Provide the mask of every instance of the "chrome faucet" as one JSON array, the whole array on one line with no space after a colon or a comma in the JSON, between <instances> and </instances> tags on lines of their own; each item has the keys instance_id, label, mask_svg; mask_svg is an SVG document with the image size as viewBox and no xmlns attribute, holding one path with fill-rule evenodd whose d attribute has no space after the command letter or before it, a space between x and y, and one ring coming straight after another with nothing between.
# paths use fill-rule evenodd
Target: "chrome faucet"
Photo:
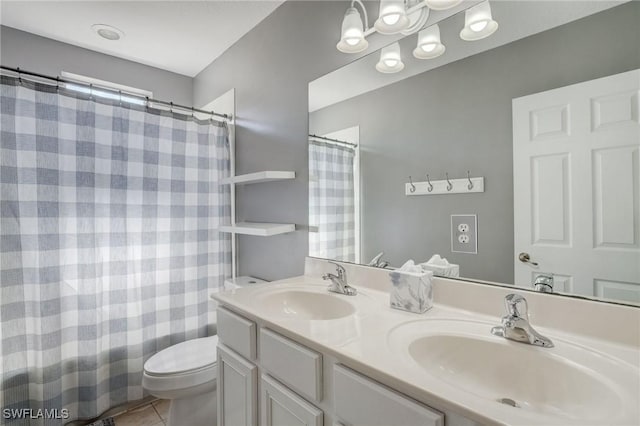
<instances>
[{"instance_id":1,"label":"chrome faucet","mask_svg":"<svg viewBox=\"0 0 640 426\"><path fill-rule=\"evenodd\" d=\"M546 275L543 274L536 276L533 285L535 291L547 293L553 293L554 280L553 275Z\"/></svg>"},{"instance_id":2,"label":"chrome faucet","mask_svg":"<svg viewBox=\"0 0 640 426\"><path fill-rule=\"evenodd\" d=\"M379 268L385 268L390 264L386 261L382 260L384 253L385 252L381 252L375 256L367 265L367 266L371 266Z\"/></svg>"},{"instance_id":3,"label":"chrome faucet","mask_svg":"<svg viewBox=\"0 0 640 426\"><path fill-rule=\"evenodd\" d=\"M351 296L355 296L357 294L357 290L347 284L347 275L344 267L337 263L333 262L328 262L336 266L337 269L336 274L328 273L322 276L323 280L331 280L332 284L328 286L328 291Z\"/></svg>"},{"instance_id":4,"label":"chrome faucet","mask_svg":"<svg viewBox=\"0 0 640 426\"><path fill-rule=\"evenodd\" d=\"M516 341L546 348L552 348L554 345L550 339L541 335L533 328L529 322L527 301L523 296L516 294L510 294L505 297L505 303L508 314L502 318L501 325L492 328L491 333L497 336ZM522 303L523 308L521 312L518 308L519 303Z\"/></svg>"}]
</instances>

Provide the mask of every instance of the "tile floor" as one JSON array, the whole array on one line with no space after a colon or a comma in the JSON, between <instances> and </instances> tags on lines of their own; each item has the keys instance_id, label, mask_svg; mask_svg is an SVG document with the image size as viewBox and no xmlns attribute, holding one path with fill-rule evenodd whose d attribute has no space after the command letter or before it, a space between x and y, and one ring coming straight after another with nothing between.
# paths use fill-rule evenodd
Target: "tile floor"
<instances>
[{"instance_id":1,"label":"tile floor","mask_svg":"<svg viewBox=\"0 0 640 426\"><path fill-rule=\"evenodd\" d=\"M115 423L116 426L162 426L166 425L168 416L169 400L157 400L152 402L129 410L114 417Z\"/></svg>"}]
</instances>

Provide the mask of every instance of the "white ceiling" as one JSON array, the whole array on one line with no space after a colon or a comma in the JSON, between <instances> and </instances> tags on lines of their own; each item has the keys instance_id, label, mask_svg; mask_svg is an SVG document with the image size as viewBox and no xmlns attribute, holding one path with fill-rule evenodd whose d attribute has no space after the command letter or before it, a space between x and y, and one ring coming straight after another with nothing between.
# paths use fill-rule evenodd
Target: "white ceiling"
<instances>
[{"instance_id":1,"label":"white ceiling","mask_svg":"<svg viewBox=\"0 0 640 426\"><path fill-rule=\"evenodd\" d=\"M252 1L243 0L173 1L55 1L1 0L0 24L96 51L193 77L197 74L278 7L283 1L264 0ZM125 32L125 37L117 41L109 41L98 36L90 27L94 24L108 24Z\"/></svg>"}]
</instances>

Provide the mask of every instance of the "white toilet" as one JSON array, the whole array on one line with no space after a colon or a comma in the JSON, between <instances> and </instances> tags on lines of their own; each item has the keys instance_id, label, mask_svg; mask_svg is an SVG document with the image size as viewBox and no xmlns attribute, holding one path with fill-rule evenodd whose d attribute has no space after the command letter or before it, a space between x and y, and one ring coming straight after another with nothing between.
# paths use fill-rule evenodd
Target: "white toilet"
<instances>
[{"instance_id":1,"label":"white toilet","mask_svg":"<svg viewBox=\"0 0 640 426\"><path fill-rule=\"evenodd\" d=\"M167 348L155 354L145 362L142 383L143 387L152 395L158 398L170 400L169 417L168 426L217 426L217 402L216 398L217 380L217 352L218 336L211 336L186 341ZM225 282L224 290L264 283L267 281L247 276L242 276Z\"/></svg>"},{"instance_id":2,"label":"white toilet","mask_svg":"<svg viewBox=\"0 0 640 426\"><path fill-rule=\"evenodd\" d=\"M147 360L144 366L142 385L152 395L158 398L170 400L168 426L215 426L217 421L216 381L217 377L217 350L218 336L212 336L187 341L174 345L157 353Z\"/></svg>"}]
</instances>

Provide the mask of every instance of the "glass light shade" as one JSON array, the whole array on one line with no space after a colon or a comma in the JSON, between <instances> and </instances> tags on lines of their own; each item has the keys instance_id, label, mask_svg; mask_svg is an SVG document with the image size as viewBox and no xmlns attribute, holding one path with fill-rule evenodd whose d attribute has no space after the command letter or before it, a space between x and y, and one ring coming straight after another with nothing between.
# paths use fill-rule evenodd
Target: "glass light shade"
<instances>
[{"instance_id":1,"label":"glass light shade","mask_svg":"<svg viewBox=\"0 0 640 426\"><path fill-rule=\"evenodd\" d=\"M400 46L398 42L386 47L381 50L380 60L376 65L377 70L382 73L395 73L400 71L405 68L401 58Z\"/></svg>"},{"instance_id":2,"label":"glass light shade","mask_svg":"<svg viewBox=\"0 0 640 426\"><path fill-rule=\"evenodd\" d=\"M445 46L441 43L439 26L435 24L419 32L417 46L415 50L414 48L413 55L418 59L432 59L442 55L446 50Z\"/></svg>"},{"instance_id":3,"label":"glass light shade","mask_svg":"<svg viewBox=\"0 0 640 426\"><path fill-rule=\"evenodd\" d=\"M498 23L492 19L491 7L488 1L486 1L470 8L465 11L465 27L460 31L460 36L463 40L470 41L474 41L486 38L495 32L498 28Z\"/></svg>"},{"instance_id":4,"label":"glass light shade","mask_svg":"<svg viewBox=\"0 0 640 426\"><path fill-rule=\"evenodd\" d=\"M380 5L378 18L375 23L374 26L377 31L382 34L396 34L406 29L409 25L409 19L406 14L405 4L403 0L381 0Z\"/></svg>"},{"instance_id":5,"label":"glass light shade","mask_svg":"<svg viewBox=\"0 0 640 426\"><path fill-rule=\"evenodd\" d=\"M460 4L464 0L424 0L426 5L433 10L444 10L452 8Z\"/></svg>"},{"instance_id":6,"label":"glass light shade","mask_svg":"<svg viewBox=\"0 0 640 426\"><path fill-rule=\"evenodd\" d=\"M350 7L346 12L342 24L341 38L336 46L338 50L344 53L357 53L363 51L368 47L368 43L364 36L363 23L359 12L354 7Z\"/></svg>"}]
</instances>

